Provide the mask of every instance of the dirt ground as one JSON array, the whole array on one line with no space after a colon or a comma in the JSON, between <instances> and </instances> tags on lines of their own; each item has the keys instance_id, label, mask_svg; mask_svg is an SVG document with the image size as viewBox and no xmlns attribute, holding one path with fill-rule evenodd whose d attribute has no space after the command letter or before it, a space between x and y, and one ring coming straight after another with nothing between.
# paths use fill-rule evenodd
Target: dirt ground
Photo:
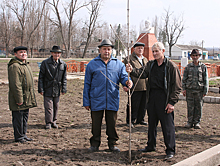
<instances>
[{"instance_id":1,"label":"dirt ground","mask_svg":"<svg viewBox=\"0 0 220 166\"><path fill-rule=\"evenodd\" d=\"M60 103L58 121L59 129L45 130L43 99L41 95L37 93L37 78L35 84L35 88L38 105L38 107L30 109L27 136L34 140L23 144L14 142L11 112L8 108L8 84L0 84L0 102L1 106L0 113L0 166L16 166L23 165L27 166L31 165L36 166L42 165L47 166L62 165L73 166L71 165L84 166L91 165L95 166L102 165L129 165L128 158L128 145L129 131L125 119L126 115L125 108L127 100L127 94L121 90L120 107L118 112L117 129L119 137L118 146L121 151L119 154L108 152L107 139L105 132L106 127L103 119L102 134L102 141L99 152L89 153L88 148L90 147L89 140L91 136L91 123L90 112L82 107L83 95L83 80L76 79L74 80L68 80L68 93L60 97ZM132 130L131 138L132 160L132 165L166 166L171 165L214 146L220 143L220 105L204 103L203 112L201 123L202 129L187 129L183 127L186 123L187 119L186 114L186 101L179 101L175 106L176 146L176 154L174 158L169 161L164 161L165 153L165 147L160 124L158 125L157 148L155 152L147 153L141 153L137 150L145 147L147 142L147 126L136 125ZM7 80L7 67L5 61L0 64L0 79ZM39 70L35 61L31 66L35 76L36 76ZM219 94L209 93L211 95L220 96ZM146 119L147 122L147 114Z\"/></svg>"}]
</instances>

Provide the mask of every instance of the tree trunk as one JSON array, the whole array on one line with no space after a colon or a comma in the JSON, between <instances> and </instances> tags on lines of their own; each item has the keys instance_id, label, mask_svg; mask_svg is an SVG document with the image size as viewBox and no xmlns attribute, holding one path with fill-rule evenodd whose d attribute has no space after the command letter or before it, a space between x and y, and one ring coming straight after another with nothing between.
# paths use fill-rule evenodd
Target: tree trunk
<instances>
[{"instance_id":1,"label":"tree trunk","mask_svg":"<svg viewBox=\"0 0 220 166\"><path fill-rule=\"evenodd\" d=\"M169 57L171 58L172 55L171 50L172 50L172 46L169 45Z\"/></svg>"}]
</instances>

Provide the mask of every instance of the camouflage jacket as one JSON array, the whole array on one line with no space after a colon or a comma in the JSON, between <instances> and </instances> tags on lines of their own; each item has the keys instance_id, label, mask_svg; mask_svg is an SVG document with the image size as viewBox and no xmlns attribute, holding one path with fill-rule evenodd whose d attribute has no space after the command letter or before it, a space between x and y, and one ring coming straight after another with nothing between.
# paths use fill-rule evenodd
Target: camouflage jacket
<instances>
[{"instance_id":1,"label":"camouflage jacket","mask_svg":"<svg viewBox=\"0 0 220 166\"><path fill-rule=\"evenodd\" d=\"M185 90L202 91L204 95L206 95L208 91L208 85L209 87L208 80L208 74L206 65L200 62L199 62L198 66L195 66L193 62L191 63L189 63L185 68L182 81L182 89Z\"/></svg>"}]
</instances>

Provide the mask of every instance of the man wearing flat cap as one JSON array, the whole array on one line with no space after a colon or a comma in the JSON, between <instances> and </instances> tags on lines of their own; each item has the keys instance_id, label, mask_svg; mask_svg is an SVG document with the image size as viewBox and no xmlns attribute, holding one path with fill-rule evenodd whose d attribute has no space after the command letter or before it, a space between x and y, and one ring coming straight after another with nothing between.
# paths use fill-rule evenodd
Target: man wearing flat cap
<instances>
[{"instance_id":1,"label":"man wearing flat cap","mask_svg":"<svg viewBox=\"0 0 220 166\"><path fill-rule=\"evenodd\" d=\"M133 76L131 76L132 82L133 80L134 85L131 90L132 93L131 98L131 127L134 127L134 123L142 125L147 125L147 124L144 120L144 119L146 112L146 90L147 78L143 79L139 79ZM140 42L137 42L133 47L135 48L134 49L133 53L129 56L130 62L133 68L140 68L143 66L145 66L148 61L143 55L144 51L144 48L145 44ZM126 122L129 127L129 105L127 105L127 113ZM128 62L128 58L127 56L124 60L124 61L125 66ZM125 88L123 89L126 91L129 89Z\"/></svg>"},{"instance_id":2,"label":"man wearing flat cap","mask_svg":"<svg viewBox=\"0 0 220 166\"><path fill-rule=\"evenodd\" d=\"M206 65L200 62L199 59L201 55L198 49L193 49L190 55L190 56L193 61L186 66L184 72L182 82L183 95L186 96L187 106L187 113L188 121L186 125L185 126L186 128L190 128L194 127L195 129L199 129L201 128L200 124L202 113L203 102L203 98L208 92L209 83L208 82L208 74Z\"/></svg>"},{"instance_id":3,"label":"man wearing flat cap","mask_svg":"<svg viewBox=\"0 0 220 166\"><path fill-rule=\"evenodd\" d=\"M92 125L92 136L90 139L90 146L89 151L92 152L98 151L101 143L101 131L102 119L105 112L106 129L106 133L108 137L108 143L109 151L116 152L121 152L116 146L116 142L119 138L116 131L116 126L117 112L119 108L119 83L130 88L132 87L132 81L128 79L128 75L122 62L112 56L112 48L114 47L109 39L104 39L101 43L98 47L99 47L100 54L95 58L89 62L86 69L85 76L83 96L83 105L87 110L91 111Z\"/></svg>"},{"instance_id":4,"label":"man wearing flat cap","mask_svg":"<svg viewBox=\"0 0 220 166\"><path fill-rule=\"evenodd\" d=\"M9 108L12 112L12 121L14 130L14 134L15 142L18 142L23 143L27 141L31 141L32 139L27 137L26 133L27 131L27 124L29 112L29 108L36 107L37 105L34 90L33 74L28 62L26 61L27 57L27 47L21 46L17 47L15 47L14 50L15 57L10 60L8 64L8 70L9 92Z\"/></svg>"},{"instance_id":5,"label":"man wearing flat cap","mask_svg":"<svg viewBox=\"0 0 220 166\"><path fill-rule=\"evenodd\" d=\"M59 103L59 99L60 93L65 94L67 90L67 75L66 70L67 66L65 62L60 59L60 58L62 51L59 46L53 46L51 51L51 57L50 57L42 62L41 65L39 74L38 85L38 92L42 95L44 96L45 119L46 126L44 127L47 129L51 129L51 127L56 128L58 128L58 125L56 124L57 120L58 109Z\"/></svg>"}]
</instances>

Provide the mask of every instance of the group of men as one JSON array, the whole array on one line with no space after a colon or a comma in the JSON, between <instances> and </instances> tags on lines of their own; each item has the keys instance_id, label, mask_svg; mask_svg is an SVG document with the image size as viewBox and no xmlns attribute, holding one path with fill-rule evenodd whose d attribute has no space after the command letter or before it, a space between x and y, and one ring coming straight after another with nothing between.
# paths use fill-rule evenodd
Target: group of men
<instances>
[{"instance_id":1,"label":"group of men","mask_svg":"<svg viewBox=\"0 0 220 166\"><path fill-rule=\"evenodd\" d=\"M188 111L188 122L186 127L190 127L201 128L200 123L202 104L202 98L207 92L208 83L207 82L207 71L205 66L198 62L199 54L198 50L193 50L191 54L193 60L193 64L186 68L190 68L187 73L184 72L183 82L181 82L181 77L178 68L175 63L167 59L164 55L165 50L164 45L160 42L155 43L152 47L154 60L148 61L143 55L145 43L137 42L134 46L134 52L128 57L124 59L124 63L112 56L112 48L114 47L109 39L104 39L99 46L99 55L88 63L85 74L83 97L83 106L91 112L92 126L92 136L90 139L90 146L89 151L92 152L98 151L101 143L101 127L104 114L106 123L106 131L108 142L109 151L116 152L120 152L120 150L116 145L119 138L116 129L117 112L119 108L119 83L121 83L125 91L131 90L131 117L132 127L136 124L147 125L144 119L147 109L148 118L148 138L147 147L138 151L145 152L150 152L155 151L156 147L157 125L160 120L166 148L166 154L165 159L173 158L175 151L174 105L178 102L178 97L183 83L183 95L187 95ZM15 141L20 142L32 141L26 135L29 108L36 107L36 101L33 86L33 79L31 70L26 60L27 56L27 48L21 46L14 49L15 57L8 63L9 91L9 105L12 112ZM66 94L66 64L60 58L62 50L57 46L54 46L51 51L51 57L43 61L40 68L38 84L38 92L44 96L45 117L46 129L50 129L51 127L58 128L56 124L60 92ZM192 66L196 67L201 73L196 80L190 80L188 74L193 74ZM199 104L195 109L191 108L193 97L200 96ZM129 113L128 109L129 105L127 105L127 114L126 121L129 125ZM194 77L197 77L196 72L194 72ZM127 79L130 72L131 78Z\"/></svg>"},{"instance_id":2,"label":"group of men","mask_svg":"<svg viewBox=\"0 0 220 166\"><path fill-rule=\"evenodd\" d=\"M27 141L32 141L32 139L27 137L26 133L27 131L27 124L29 112L29 109L37 106L36 98L34 91L34 83L32 71L27 60L27 47L20 46L14 48L14 53L15 57L10 60L8 64L9 95L9 107L12 112L12 121L14 130L14 134L15 142L23 143ZM66 73L66 63L60 59L61 53L62 51L59 46L53 46L51 53L51 57L43 61L40 68L38 84L38 92L44 96L44 101L46 129L54 128L58 128L56 123L58 110L60 92L65 95L66 91L67 82Z\"/></svg>"}]
</instances>

